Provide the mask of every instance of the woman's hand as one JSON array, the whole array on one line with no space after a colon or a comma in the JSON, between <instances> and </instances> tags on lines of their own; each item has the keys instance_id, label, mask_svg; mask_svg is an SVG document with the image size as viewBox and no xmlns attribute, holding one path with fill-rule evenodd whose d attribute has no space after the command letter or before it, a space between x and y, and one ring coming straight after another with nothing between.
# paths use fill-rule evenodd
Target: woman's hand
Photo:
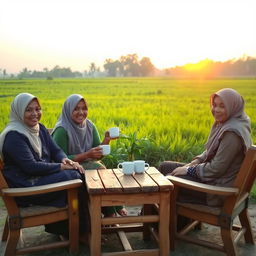
<instances>
[{"instance_id":1,"label":"woman's hand","mask_svg":"<svg viewBox=\"0 0 256 256\"><path fill-rule=\"evenodd\" d=\"M200 160L197 158L195 159L189 163L184 166L187 166L188 167L200 164Z\"/></svg>"},{"instance_id":2,"label":"woman's hand","mask_svg":"<svg viewBox=\"0 0 256 256\"><path fill-rule=\"evenodd\" d=\"M175 176L186 175L187 173L187 167L185 166L181 166L183 167L178 167L171 172L170 175Z\"/></svg>"},{"instance_id":3,"label":"woman's hand","mask_svg":"<svg viewBox=\"0 0 256 256\"><path fill-rule=\"evenodd\" d=\"M103 145L104 144L109 144L112 138L110 136L109 131L106 131L105 134L104 138L101 144Z\"/></svg>"},{"instance_id":4,"label":"woman's hand","mask_svg":"<svg viewBox=\"0 0 256 256\"><path fill-rule=\"evenodd\" d=\"M104 139L101 144L109 144L111 140L115 140L119 138L120 137L111 138L110 135L109 131L107 131L106 130Z\"/></svg>"},{"instance_id":5,"label":"woman's hand","mask_svg":"<svg viewBox=\"0 0 256 256\"><path fill-rule=\"evenodd\" d=\"M99 159L102 158L103 154L102 152L102 148L100 147L96 147L92 148L86 152L87 156L87 158L95 159Z\"/></svg>"},{"instance_id":6,"label":"woman's hand","mask_svg":"<svg viewBox=\"0 0 256 256\"><path fill-rule=\"evenodd\" d=\"M72 160L67 158L64 158L63 157L62 162L64 165L67 164L72 165L73 163L73 161Z\"/></svg>"},{"instance_id":7,"label":"woman's hand","mask_svg":"<svg viewBox=\"0 0 256 256\"><path fill-rule=\"evenodd\" d=\"M61 170L67 170L74 169L78 170L82 175L85 171L85 170L82 165L81 165L77 162L75 162L67 158L64 158L62 161L61 166Z\"/></svg>"}]
</instances>

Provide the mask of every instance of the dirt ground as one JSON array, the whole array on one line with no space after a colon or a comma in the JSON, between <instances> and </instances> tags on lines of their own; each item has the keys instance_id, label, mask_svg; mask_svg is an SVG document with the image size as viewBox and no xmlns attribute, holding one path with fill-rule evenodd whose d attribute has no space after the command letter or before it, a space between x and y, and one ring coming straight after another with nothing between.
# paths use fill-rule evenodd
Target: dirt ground
<instances>
[{"instance_id":1,"label":"dirt ground","mask_svg":"<svg viewBox=\"0 0 256 256\"><path fill-rule=\"evenodd\" d=\"M203 247L190 244L183 242L179 241L176 243L176 247L175 251L170 252L170 255L175 256L187 255L194 256L221 256L226 254L213 250L207 249ZM45 241L58 239L58 237L44 232L44 227L42 226L40 227L25 229L23 233L23 237L26 245L33 244L43 243ZM199 237L204 238L208 237L211 241L215 241L217 243L221 241L220 238L219 230L214 227L209 225L203 224L203 229L199 231L194 231L192 235ZM133 249L150 248L155 248L156 244L151 241L147 242L143 241L141 233L129 233L127 236L131 244ZM106 252L115 251L121 251L122 249L121 245L118 238L116 234L110 234L106 236L107 241L102 245L102 251ZM251 245L245 244L243 239L241 239L238 245L238 252L240 256L251 256L256 255L256 245ZM255 241L256 243L256 202L250 202L249 213L254 235ZM35 253L26 256L36 256L40 255L45 256L52 255L65 256L69 255L67 249L62 249L58 250L54 250ZM5 209L1 206L0 213L0 236L1 236L5 219L6 213ZM130 215L137 215L140 210L140 206L135 206L133 207L127 207L128 211ZM88 247L81 245L80 248L80 252L78 256L90 256ZM3 241L0 245L0 256L4 255L3 254L5 244Z\"/></svg>"}]
</instances>

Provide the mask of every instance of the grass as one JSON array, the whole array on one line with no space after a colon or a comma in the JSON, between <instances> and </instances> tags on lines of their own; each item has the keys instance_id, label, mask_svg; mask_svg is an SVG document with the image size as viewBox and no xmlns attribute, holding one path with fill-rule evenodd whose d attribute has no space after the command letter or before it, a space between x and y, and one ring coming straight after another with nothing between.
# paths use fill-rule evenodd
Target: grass
<instances>
[{"instance_id":1,"label":"grass","mask_svg":"<svg viewBox=\"0 0 256 256\"><path fill-rule=\"evenodd\" d=\"M254 184L254 185L251 192L251 197L256 200L256 184Z\"/></svg>"},{"instance_id":2,"label":"grass","mask_svg":"<svg viewBox=\"0 0 256 256\"><path fill-rule=\"evenodd\" d=\"M10 103L17 94L23 92L29 92L37 96L40 100L43 111L41 122L48 127L54 127L61 112L62 104L71 93L81 93L86 99L89 105L89 118L95 123L102 138L107 129L114 126L119 126L124 138L111 142L111 155L102 159L108 167L116 167L117 163L128 159L132 149L135 159L143 159L151 165L157 167L163 160L171 160L187 162L194 156L202 152L213 121L209 106L209 98L211 94L222 88L230 87L236 89L244 98L246 103L245 108L247 114L251 117L252 125L252 139L256 140L256 120L255 116L256 102L255 88L256 80L252 79L226 79L204 80L177 80L169 78L114 78L94 79L80 79L30 80L0 80L0 132L8 122ZM133 139L136 135L135 150Z\"/></svg>"}]
</instances>

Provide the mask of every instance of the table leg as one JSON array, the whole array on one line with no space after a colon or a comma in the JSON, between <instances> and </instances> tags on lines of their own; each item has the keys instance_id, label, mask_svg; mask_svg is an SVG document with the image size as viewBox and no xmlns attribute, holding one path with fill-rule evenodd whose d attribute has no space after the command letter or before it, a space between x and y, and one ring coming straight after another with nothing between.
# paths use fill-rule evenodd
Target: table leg
<instances>
[{"instance_id":1,"label":"table leg","mask_svg":"<svg viewBox=\"0 0 256 256\"><path fill-rule=\"evenodd\" d=\"M90 255L96 256L100 256L101 254L101 197L99 196L90 196L90 208L89 206L90 212L91 229L90 236Z\"/></svg>"},{"instance_id":2,"label":"table leg","mask_svg":"<svg viewBox=\"0 0 256 256\"><path fill-rule=\"evenodd\" d=\"M160 192L160 196L159 215L159 242L160 256L168 256L169 254L169 247L170 249L169 242L169 227L170 207L170 192L164 191L166 192Z\"/></svg>"}]
</instances>

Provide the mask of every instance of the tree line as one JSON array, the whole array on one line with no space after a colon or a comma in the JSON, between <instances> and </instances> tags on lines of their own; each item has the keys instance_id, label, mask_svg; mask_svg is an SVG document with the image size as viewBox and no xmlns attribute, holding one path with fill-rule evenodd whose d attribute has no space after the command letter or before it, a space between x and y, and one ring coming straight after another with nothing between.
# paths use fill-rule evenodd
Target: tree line
<instances>
[{"instance_id":1,"label":"tree line","mask_svg":"<svg viewBox=\"0 0 256 256\"><path fill-rule=\"evenodd\" d=\"M137 54L129 54L125 56L121 56L119 60L106 59L103 66L104 70L102 70L93 62L89 64L88 70L84 70L84 72L72 71L70 67L61 67L57 65L52 69L45 68L41 71L34 70L32 71L25 67L16 75L7 73L6 69L0 69L0 77L5 78L20 78L18 79L27 78L45 78L49 79L58 78L64 78L87 77L102 77L107 76L112 77L145 76L153 76L156 69L149 57L144 57L140 60Z\"/></svg>"},{"instance_id":2,"label":"tree line","mask_svg":"<svg viewBox=\"0 0 256 256\"><path fill-rule=\"evenodd\" d=\"M242 58L235 60L229 60L225 62L215 62L207 59L193 64L187 64L182 66L178 66L161 70L158 69L154 66L149 57L144 57L140 59L137 54L130 54L120 57L119 59L115 60L109 58L104 61L103 70L93 62L89 65L88 69L83 72L76 71L72 71L70 67L61 67L57 65L51 69L45 68L41 71L34 70L32 71L25 67L16 75L7 73L6 69L0 69L0 78L16 78L20 79L25 78L44 78L48 79L59 78L94 77L135 77L158 76L183 77L184 78L198 78L233 77L256 77L256 58L245 56Z\"/></svg>"},{"instance_id":3,"label":"tree line","mask_svg":"<svg viewBox=\"0 0 256 256\"><path fill-rule=\"evenodd\" d=\"M245 57L235 60L230 60L223 62L215 62L211 60L207 59L194 64L187 64L183 66L177 66L173 68L165 69L166 76L180 77L195 78L206 78L229 77L256 77L256 58L251 57L247 56L243 56Z\"/></svg>"}]
</instances>

